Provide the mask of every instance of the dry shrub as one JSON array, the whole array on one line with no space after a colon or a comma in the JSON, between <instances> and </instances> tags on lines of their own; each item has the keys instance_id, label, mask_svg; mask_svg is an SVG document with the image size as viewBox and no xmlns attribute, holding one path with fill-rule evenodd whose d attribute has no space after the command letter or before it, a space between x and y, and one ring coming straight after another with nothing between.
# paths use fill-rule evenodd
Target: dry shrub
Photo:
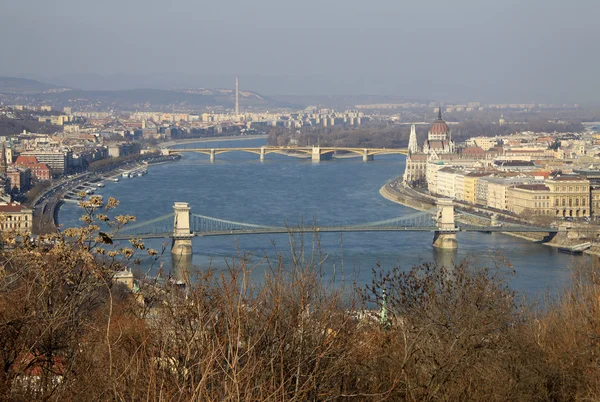
<instances>
[{"instance_id":1,"label":"dry shrub","mask_svg":"<svg viewBox=\"0 0 600 402\"><path fill-rule=\"evenodd\" d=\"M135 260L134 254L147 251L153 259L157 254L135 239L131 247L109 250L110 234L98 236L97 218L121 228L131 217L109 218L99 210L105 207L98 199L87 211L83 228L56 237L50 242L21 242L19 237L4 233L4 247L0 253L3 268L0 278L0 400L152 400L156 401L225 400L247 401L340 400L567 400L599 398L600 274L595 263L576 269L573 283L558 300L549 299L541 309L519 302L497 269L474 267L465 262L449 269L430 265L375 274L373 284L363 289L350 289L323 281L319 256L306 257L293 251L290 264L281 258L271 263L260 283L250 281L252 270L247 257L241 254L225 271L199 270L184 290L174 281L145 280L140 286L144 301L111 280L115 272Z\"/></svg>"}]
</instances>

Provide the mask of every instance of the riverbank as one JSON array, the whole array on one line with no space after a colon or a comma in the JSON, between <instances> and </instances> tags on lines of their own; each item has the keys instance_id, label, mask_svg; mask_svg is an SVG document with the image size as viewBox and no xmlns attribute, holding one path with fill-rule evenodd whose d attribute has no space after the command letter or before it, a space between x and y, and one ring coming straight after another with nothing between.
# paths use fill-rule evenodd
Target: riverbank
<instances>
[{"instance_id":1,"label":"riverbank","mask_svg":"<svg viewBox=\"0 0 600 402\"><path fill-rule=\"evenodd\" d=\"M421 211L427 211L436 207L436 198L432 196L427 197L412 189L403 186L398 178L387 182L379 191L382 196L388 200L413 209ZM540 243L554 247L559 247L563 245L557 242L547 243L543 242L546 236L541 234L525 232L500 232L506 235L518 238L532 242ZM478 223L476 222L467 222L460 218L456 220L463 223ZM468 219L474 219L472 216Z\"/></svg>"},{"instance_id":2,"label":"riverbank","mask_svg":"<svg viewBox=\"0 0 600 402\"><path fill-rule=\"evenodd\" d=\"M421 211L427 211L436 207L435 197L431 196L428 198L415 190L405 187L400 183L400 177L390 181L380 188L380 194L388 200L413 209ZM566 247L570 247L582 242L579 240L569 240L563 234L563 237L555 236L552 240L548 241L546 234L527 232L500 232L506 235L532 242L539 243L553 248ZM588 255L600 257L600 246L594 245L583 253ZM464 223L478 223L476 222L466 222L465 219L457 218L457 221ZM474 219L470 216L469 219Z\"/></svg>"},{"instance_id":3,"label":"riverbank","mask_svg":"<svg viewBox=\"0 0 600 402\"><path fill-rule=\"evenodd\" d=\"M153 162L139 161L132 165L129 161L108 170L98 173L88 172L72 178L64 178L45 191L36 202L33 209L34 213L33 233L37 235L56 233L59 227L59 216L61 206L65 203L64 197L81 186L85 186L90 183L95 183L105 180L119 178L124 170L134 170L144 168L148 169L153 166L177 161L180 158L173 158Z\"/></svg>"}]
</instances>

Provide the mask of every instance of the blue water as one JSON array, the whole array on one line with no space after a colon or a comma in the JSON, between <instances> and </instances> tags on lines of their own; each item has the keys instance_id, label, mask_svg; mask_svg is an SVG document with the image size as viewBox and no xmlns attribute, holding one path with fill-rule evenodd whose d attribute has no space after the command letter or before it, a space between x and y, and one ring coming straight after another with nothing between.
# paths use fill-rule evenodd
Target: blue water
<instances>
[{"instance_id":1,"label":"blue water","mask_svg":"<svg viewBox=\"0 0 600 402\"><path fill-rule=\"evenodd\" d=\"M185 155L180 161L151 167L147 176L121 180L117 183L105 182L106 186L97 192L105 197L116 197L120 202L118 213L135 215L140 222L173 212L173 202L189 202L193 213L234 221L277 226L315 221L320 225L340 225L370 222L410 214L415 211L384 199L379 193L381 186L404 172L404 156L377 156L375 161L366 163L360 158L338 159L316 163L306 159L269 154L263 163L253 154L234 152L218 155L215 163L211 163L206 155L191 153ZM395 266L406 268L426 262L448 263L468 259L479 266L500 267L503 272L516 271L518 275L509 282L515 290L533 295L548 291L552 294L569 282L569 266L581 258L562 254L551 248L502 234L461 233L457 235L459 246L458 252L439 252L432 247L432 232L380 233L320 234L320 249L324 276L335 280L362 284L371 283L373 268L389 269ZM252 235L197 238L193 240L193 263L199 270L211 266L217 269L227 269L227 263L242 254L252 255L248 266L253 267L254 276L259 279L266 268L265 255L275 262L281 252L287 262L290 258L290 239L288 235ZM73 204L65 204L60 211L60 224L66 227L79 225L80 210ZM235 147L264 145L265 140L253 140L184 145L187 147ZM312 235L305 235L305 260L310 262L313 248ZM171 244L165 240L147 240L146 245L158 249ZM167 270L172 266L168 252L162 262ZM295 236L295 241L298 245L301 237Z\"/></svg>"}]
</instances>

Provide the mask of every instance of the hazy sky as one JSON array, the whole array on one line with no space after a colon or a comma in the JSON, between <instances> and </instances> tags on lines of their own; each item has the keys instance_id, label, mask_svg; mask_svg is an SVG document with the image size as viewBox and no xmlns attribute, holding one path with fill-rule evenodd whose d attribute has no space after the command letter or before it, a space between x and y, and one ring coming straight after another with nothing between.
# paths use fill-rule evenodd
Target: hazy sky
<instances>
[{"instance_id":1,"label":"hazy sky","mask_svg":"<svg viewBox=\"0 0 600 402\"><path fill-rule=\"evenodd\" d=\"M110 75L120 85L157 81L155 86L178 85L183 80L197 86L211 86L224 77L239 75L247 89L273 94L382 94L453 100L471 99L519 101L536 100L583 102L598 100L600 55L598 20L600 5L599 0L412 0L306 0L300 1L278 0L164 0L0 0L0 74L74 81L85 84L88 74Z\"/></svg>"}]
</instances>

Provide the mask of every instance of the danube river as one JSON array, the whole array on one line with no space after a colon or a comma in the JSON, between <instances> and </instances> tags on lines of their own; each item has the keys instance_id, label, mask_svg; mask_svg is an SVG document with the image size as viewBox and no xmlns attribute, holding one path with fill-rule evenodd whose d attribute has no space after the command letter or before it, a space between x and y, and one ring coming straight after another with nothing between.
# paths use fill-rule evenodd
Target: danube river
<instances>
[{"instance_id":1,"label":"danube river","mask_svg":"<svg viewBox=\"0 0 600 402\"><path fill-rule=\"evenodd\" d=\"M106 186L97 192L105 197L116 197L120 202L118 213L135 215L138 221L144 221L173 212L173 202L189 202L193 213L234 221L273 226L296 225L303 221L311 224L314 220L320 225L342 225L364 223L411 214L415 211L384 199L379 193L381 186L404 171L404 156L377 156L373 162L363 162L361 158L346 158L312 164L311 160L271 154L262 163L257 155L244 153L229 153L218 155L215 163L210 162L207 155L189 153L177 162L151 167L145 176L122 180L118 183L106 182ZM516 277L510 279L511 287L527 294L553 293L569 282L569 267L583 258L558 253L555 249L502 234L458 233L459 248L457 252L438 252L432 246L432 232L380 232L372 233L320 234L320 245L324 276L340 281L356 281L361 284L371 283L373 268L389 269L398 265L405 269L417 264L469 260L474 264L493 268L498 265L505 271L516 270ZM197 238L193 240L193 264L201 269L211 265L217 269L226 269L228 261L244 252L252 256L250 266L254 267L254 275L259 279L266 268L263 258L266 254L274 261L281 252L287 262L290 258L290 238L286 235L250 235ZM80 212L75 204L67 203L60 210L59 223L64 227L79 225ZM188 144L183 147L236 147L265 145L265 140ZM305 259L309 261L313 248L312 235L305 235ZM149 240L145 244L158 249L168 240ZM166 269L171 267L170 255L163 261Z\"/></svg>"}]
</instances>

